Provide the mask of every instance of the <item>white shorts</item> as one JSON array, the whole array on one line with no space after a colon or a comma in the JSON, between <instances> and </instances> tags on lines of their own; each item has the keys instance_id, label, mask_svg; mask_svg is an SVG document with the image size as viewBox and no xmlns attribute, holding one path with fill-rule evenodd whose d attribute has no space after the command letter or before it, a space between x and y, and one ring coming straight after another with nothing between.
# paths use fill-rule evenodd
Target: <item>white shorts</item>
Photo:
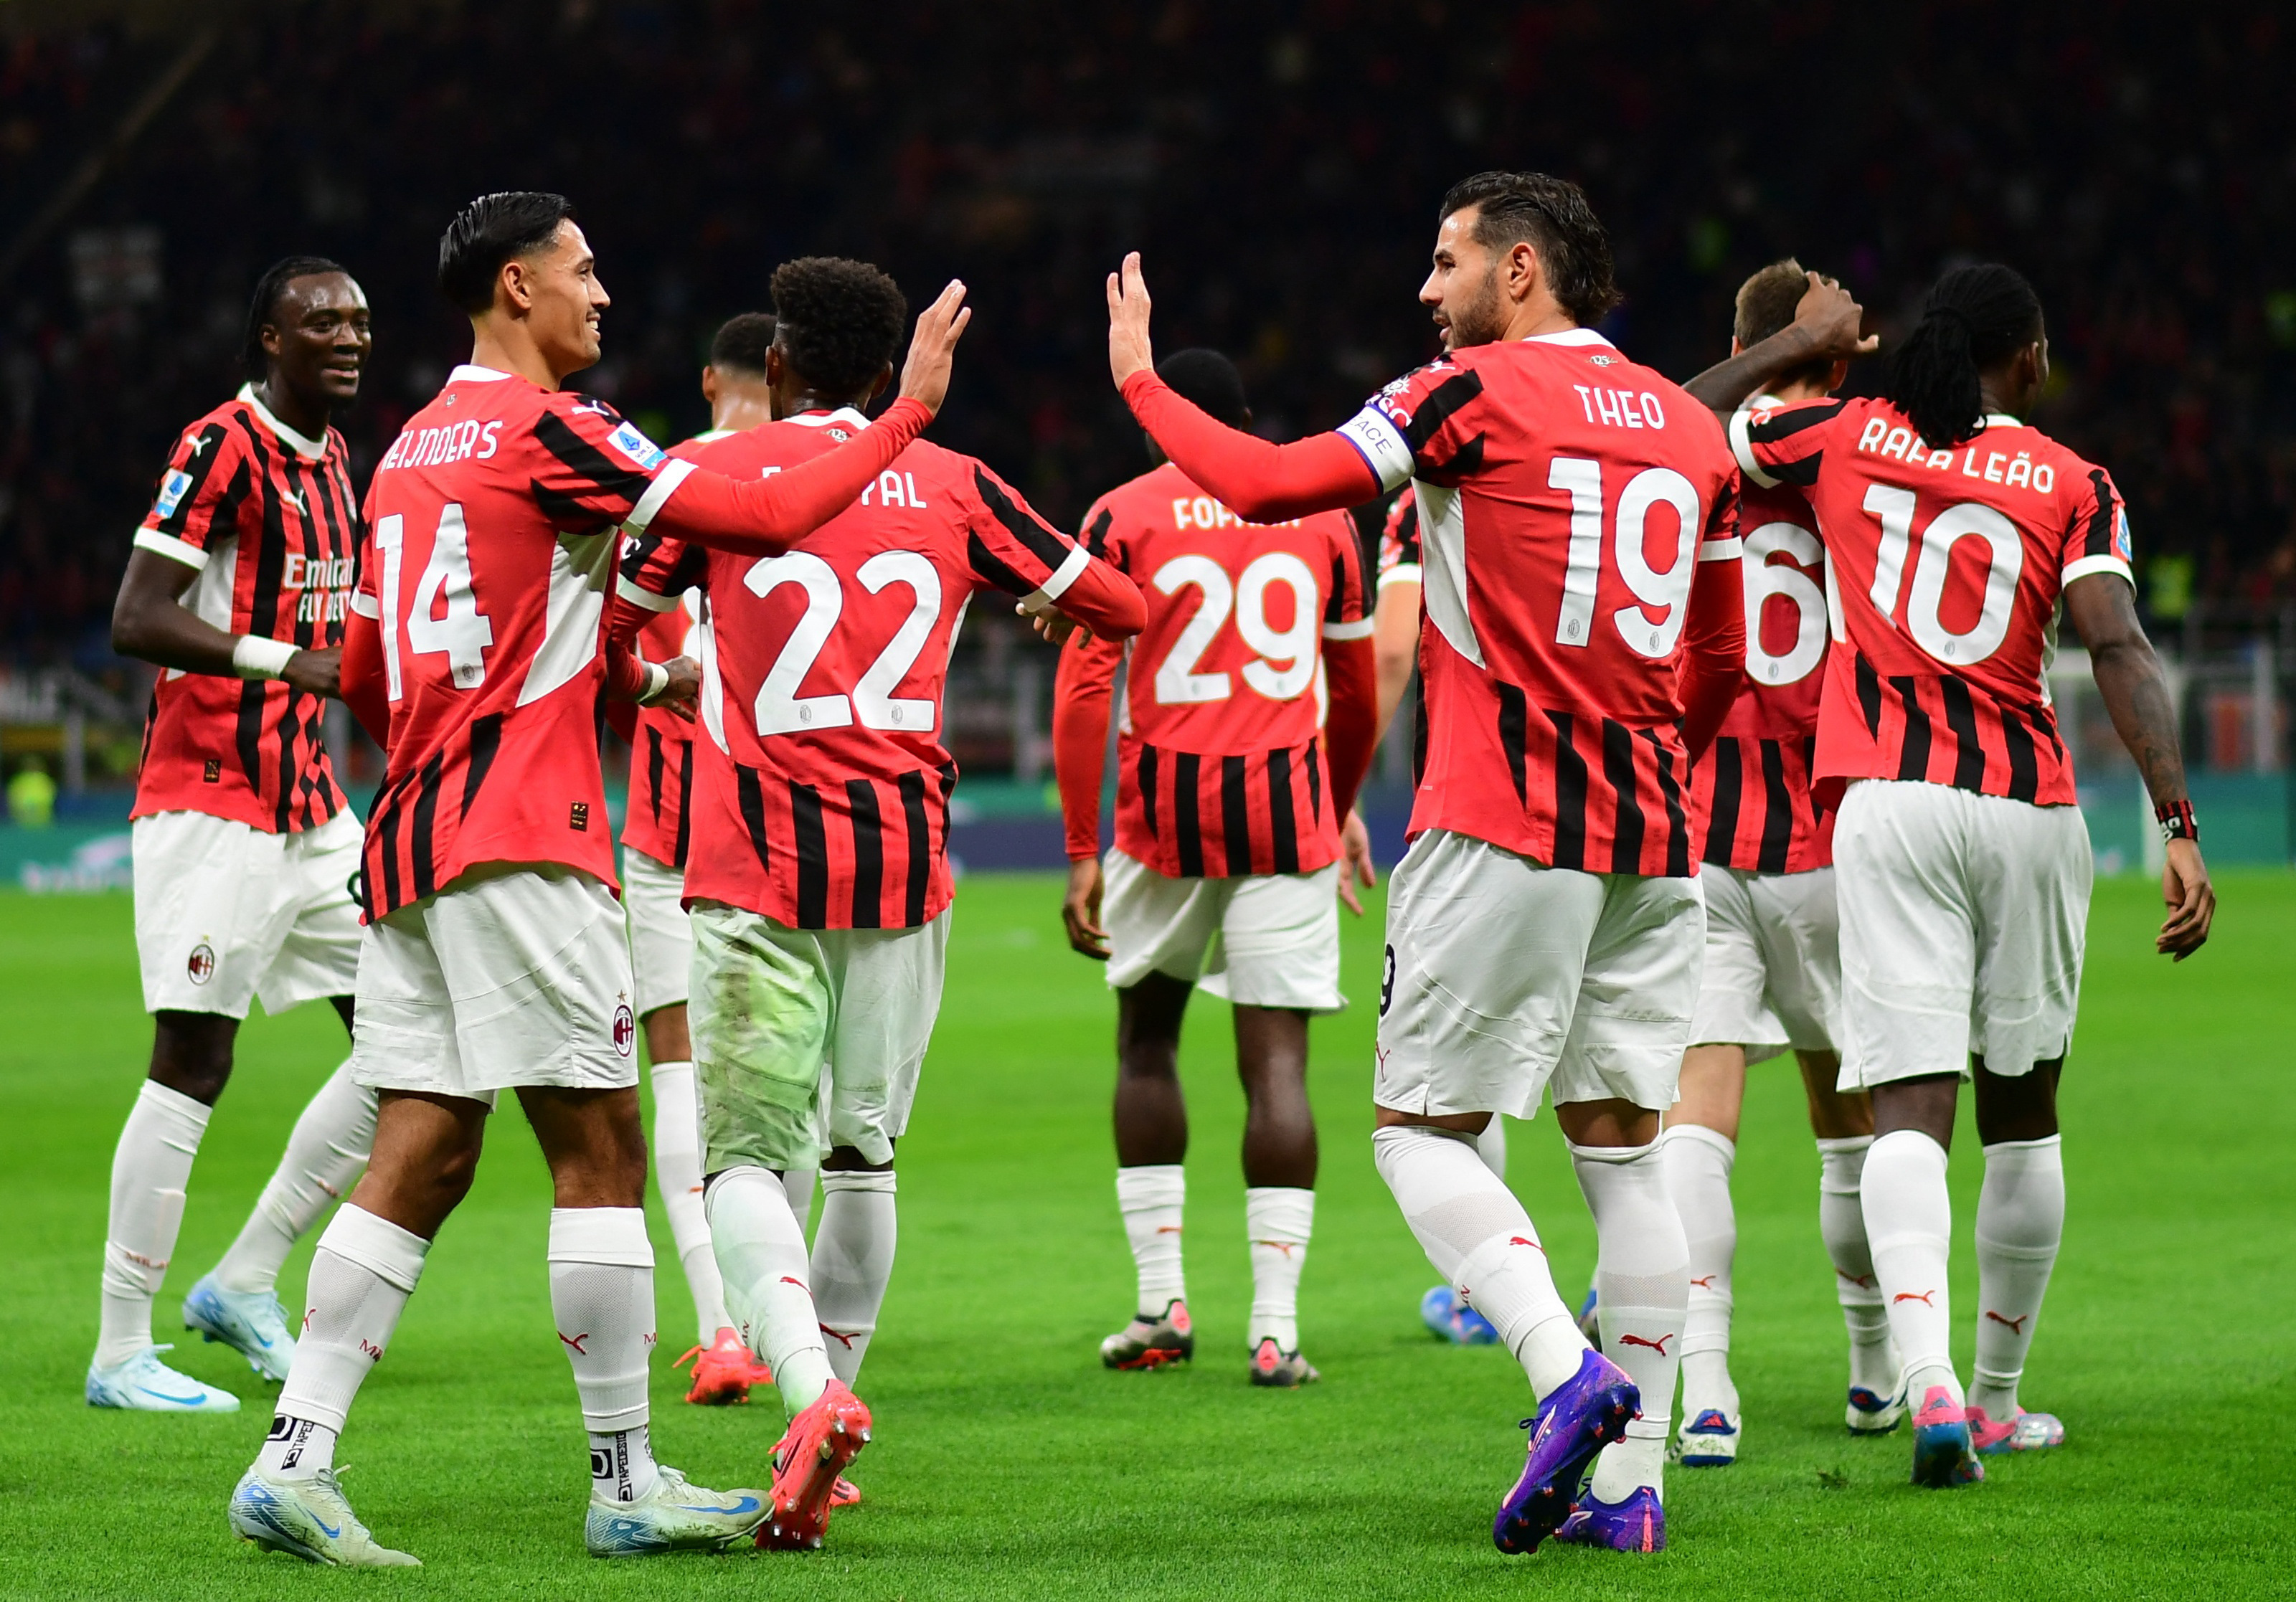
<instances>
[{"instance_id":1,"label":"white shorts","mask_svg":"<svg viewBox=\"0 0 2296 1602\"><path fill-rule=\"evenodd\" d=\"M688 999L693 944L688 916L684 908L684 871L627 846L623 851L623 902L635 985L635 1010L641 1020L662 1007L685 1005Z\"/></svg>"},{"instance_id":2,"label":"white shorts","mask_svg":"<svg viewBox=\"0 0 2296 1602\"><path fill-rule=\"evenodd\" d=\"M705 1174L742 1163L782 1172L817 1165L826 1146L852 1146L872 1165L891 1162L895 1140L906 1131L942 992L950 918L947 909L922 928L894 929L799 930L752 911L704 900L692 909L694 950L689 1013L700 1097Z\"/></svg>"},{"instance_id":3,"label":"white shorts","mask_svg":"<svg viewBox=\"0 0 2296 1602\"><path fill-rule=\"evenodd\" d=\"M1308 873L1207 878L1168 878L1119 850L1106 855L1103 919L1111 949L1105 978L1111 988L1130 988L1152 971L1201 986L1207 993L1240 1004L1326 1013L1342 1010L1348 1003L1341 992L1336 862Z\"/></svg>"},{"instance_id":4,"label":"white shorts","mask_svg":"<svg viewBox=\"0 0 2296 1602\"><path fill-rule=\"evenodd\" d=\"M496 863L464 872L442 891L367 926L359 967L352 1076L362 1086L463 1098L493 1106L500 1090L521 1087L606 1090L636 1085L636 1027L629 960L620 905L605 884L577 870L556 863Z\"/></svg>"},{"instance_id":5,"label":"white shorts","mask_svg":"<svg viewBox=\"0 0 2296 1602\"><path fill-rule=\"evenodd\" d=\"M131 824L135 923L146 1009L211 1013L243 1020L255 999L272 1015L311 1000L354 993L360 944L358 910L348 886L361 865L364 829L347 810L308 831L276 834L199 812L177 811L141 817Z\"/></svg>"},{"instance_id":6,"label":"white shorts","mask_svg":"<svg viewBox=\"0 0 2296 1602\"><path fill-rule=\"evenodd\" d=\"M1430 830L1414 842L1391 875L1374 1099L1376 1106L1423 1116L1494 1111L1529 1119L1546 1091L1556 1104L1619 1098L1659 1112L1673 1105L1697 995L1705 924L1699 879L1598 874L1551 867L1456 832Z\"/></svg>"},{"instance_id":7,"label":"white shorts","mask_svg":"<svg viewBox=\"0 0 2296 1602\"><path fill-rule=\"evenodd\" d=\"M2093 870L2090 838L2078 806L2046 807L1926 782L1864 780L1849 786L1834 833L1843 984L1843 1090L1944 1073L1968 1076L1971 1053L1982 1056L1990 1073L2014 1076L2067 1050L2076 1016Z\"/></svg>"},{"instance_id":8,"label":"white shorts","mask_svg":"<svg viewBox=\"0 0 2296 1602\"><path fill-rule=\"evenodd\" d=\"M1704 961L1690 1042L1743 1046L1749 1064L1765 1060L1785 1050L1831 1051L1838 1031L1841 985L1838 919L1833 870L1828 867L1792 874L1765 874L1708 864L1700 872L1706 909Z\"/></svg>"}]
</instances>

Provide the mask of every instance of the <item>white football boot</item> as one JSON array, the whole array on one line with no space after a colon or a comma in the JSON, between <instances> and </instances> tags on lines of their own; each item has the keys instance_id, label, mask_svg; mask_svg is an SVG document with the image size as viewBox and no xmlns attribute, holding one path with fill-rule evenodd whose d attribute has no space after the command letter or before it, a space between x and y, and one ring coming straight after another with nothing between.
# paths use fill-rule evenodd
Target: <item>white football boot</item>
<instances>
[{"instance_id":1,"label":"white football boot","mask_svg":"<svg viewBox=\"0 0 2296 1602\"><path fill-rule=\"evenodd\" d=\"M102 1369L92 1363L86 1380L86 1399L90 1406L127 1410L178 1412L230 1413L240 1410L239 1398L170 1369L160 1360L159 1353L173 1350L172 1344L147 1347L117 1365Z\"/></svg>"},{"instance_id":2,"label":"white football boot","mask_svg":"<svg viewBox=\"0 0 2296 1602\"><path fill-rule=\"evenodd\" d=\"M770 1509L766 1493L754 1488L719 1492L692 1485L678 1469L657 1463L658 1483L647 1495L627 1504L594 1493L586 1516L585 1539L588 1552L595 1557L640 1557L685 1550L720 1551L753 1537Z\"/></svg>"},{"instance_id":3,"label":"white football boot","mask_svg":"<svg viewBox=\"0 0 2296 1602\"><path fill-rule=\"evenodd\" d=\"M333 1469L323 1470L313 1480L277 1480L251 1467L236 1485L229 1502L229 1524L235 1534L268 1550L283 1552L317 1565L350 1567L421 1566L419 1558L381 1546L349 1507Z\"/></svg>"},{"instance_id":4,"label":"white football boot","mask_svg":"<svg viewBox=\"0 0 2296 1602\"><path fill-rule=\"evenodd\" d=\"M258 1375L275 1384L284 1383L296 1345L287 1328L284 1310L272 1292L235 1293L223 1290L209 1273L194 1285L182 1305L184 1328L199 1332L208 1343L221 1342L239 1352Z\"/></svg>"}]
</instances>

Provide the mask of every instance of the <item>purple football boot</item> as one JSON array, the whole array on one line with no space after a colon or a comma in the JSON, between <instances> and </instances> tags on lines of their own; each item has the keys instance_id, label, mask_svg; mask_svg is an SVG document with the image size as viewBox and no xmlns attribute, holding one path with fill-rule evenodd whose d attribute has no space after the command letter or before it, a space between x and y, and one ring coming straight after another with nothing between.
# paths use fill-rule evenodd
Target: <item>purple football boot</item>
<instances>
[{"instance_id":1,"label":"purple football boot","mask_svg":"<svg viewBox=\"0 0 2296 1602\"><path fill-rule=\"evenodd\" d=\"M1608 1504L1588 1494L1581 1497L1554 1537L1562 1542L1608 1548L1618 1551L1656 1552L1666 1549L1664 1508L1652 1487L1638 1487L1622 1503Z\"/></svg>"},{"instance_id":2,"label":"purple football boot","mask_svg":"<svg viewBox=\"0 0 2296 1602\"><path fill-rule=\"evenodd\" d=\"M1587 1351L1573 1377L1549 1394L1533 1418L1522 1420L1521 1426L1531 1431L1525 1470L1500 1507L1493 1525L1494 1542L1504 1554L1529 1553L1562 1524L1578 1497L1588 1465L1603 1447L1621 1438L1627 1425L1639 1412L1639 1390L1623 1370L1596 1352Z\"/></svg>"}]
</instances>

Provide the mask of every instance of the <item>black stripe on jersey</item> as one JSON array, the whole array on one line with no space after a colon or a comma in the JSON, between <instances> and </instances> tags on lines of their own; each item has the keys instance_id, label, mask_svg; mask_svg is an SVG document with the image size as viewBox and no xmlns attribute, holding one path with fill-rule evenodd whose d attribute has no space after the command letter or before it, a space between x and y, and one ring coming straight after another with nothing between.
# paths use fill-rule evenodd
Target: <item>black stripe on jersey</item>
<instances>
[{"instance_id":1,"label":"black stripe on jersey","mask_svg":"<svg viewBox=\"0 0 2296 1602\"><path fill-rule=\"evenodd\" d=\"M400 904L400 878L398 852L399 821L396 795L378 798L375 807L375 855L380 861L382 878L382 905L394 908ZM370 895L370 913L373 910L372 887L362 885Z\"/></svg>"},{"instance_id":2,"label":"black stripe on jersey","mask_svg":"<svg viewBox=\"0 0 2296 1602\"><path fill-rule=\"evenodd\" d=\"M1320 825L1321 814L1321 801L1323 797L1322 762L1320 758L1319 740L1310 740L1307 751L1307 778L1309 795L1311 819Z\"/></svg>"},{"instance_id":3,"label":"black stripe on jersey","mask_svg":"<svg viewBox=\"0 0 2296 1602\"><path fill-rule=\"evenodd\" d=\"M2014 715L2003 715L2000 719L2009 767L2008 798L2031 803L2038 793L2038 772L2037 749L2030 732Z\"/></svg>"},{"instance_id":4,"label":"black stripe on jersey","mask_svg":"<svg viewBox=\"0 0 2296 1602\"><path fill-rule=\"evenodd\" d=\"M1692 872L1690 832L1682 798L1682 786L1674 774L1671 754L1661 746L1654 731L1644 730L1641 736L1650 744L1654 756L1657 780L1668 822L1665 875L1685 878Z\"/></svg>"},{"instance_id":5,"label":"black stripe on jersey","mask_svg":"<svg viewBox=\"0 0 2296 1602\"><path fill-rule=\"evenodd\" d=\"M1074 547L1053 528L1013 500L984 469L975 467L975 485L979 493L997 521L1012 537L1050 569L1057 569Z\"/></svg>"},{"instance_id":6,"label":"black stripe on jersey","mask_svg":"<svg viewBox=\"0 0 2296 1602\"><path fill-rule=\"evenodd\" d=\"M304 730L299 707L303 698L291 688L283 697L275 734L279 756L278 791L274 808L275 830L283 833L291 828L293 805L298 792L297 780L300 764L294 760L295 747ZM316 716L313 717L311 732L316 739L318 725Z\"/></svg>"},{"instance_id":7,"label":"black stripe on jersey","mask_svg":"<svg viewBox=\"0 0 2296 1602\"><path fill-rule=\"evenodd\" d=\"M854 778L846 781L847 800L851 819L855 861L850 926L857 928L881 928L884 853L883 827L874 783L866 778Z\"/></svg>"},{"instance_id":8,"label":"black stripe on jersey","mask_svg":"<svg viewBox=\"0 0 2296 1602\"><path fill-rule=\"evenodd\" d=\"M1155 747L1144 743L1141 747L1136 766L1136 781L1141 797L1144 821L1152 838L1159 834L1157 805L1158 753Z\"/></svg>"},{"instance_id":9,"label":"black stripe on jersey","mask_svg":"<svg viewBox=\"0 0 2296 1602\"><path fill-rule=\"evenodd\" d=\"M1232 876L1249 875L1251 870L1251 846L1247 782L1247 759L1240 755L1221 757L1221 798L1224 844L1226 870Z\"/></svg>"},{"instance_id":10,"label":"black stripe on jersey","mask_svg":"<svg viewBox=\"0 0 2296 1602\"><path fill-rule=\"evenodd\" d=\"M1414 493L1410 503L1403 510L1398 520L1396 537L1398 563L1418 565L1422 560L1418 504Z\"/></svg>"},{"instance_id":11,"label":"black stripe on jersey","mask_svg":"<svg viewBox=\"0 0 2296 1602\"><path fill-rule=\"evenodd\" d=\"M1555 731L1554 846L1553 866L1583 870L1586 861L1586 820L1590 777L1588 767L1573 743L1574 719L1568 714L1546 709L1545 714Z\"/></svg>"},{"instance_id":12,"label":"black stripe on jersey","mask_svg":"<svg viewBox=\"0 0 2296 1602\"><path fill-rule=\"evenodd\" d=\"M269 681L256 679L242 682L235 720L234 748L250 786L259 795L262 788L262 730Z\"/></svg>"},{"instance_id":13,"label":"black stripe on jersey","mask_svg":"<svg viewBox=\"0 0 2296 1602\"><path fill-rule=\"evenodd\" d=\"M1448 486L1455 486L1480 469L1486 451L1486 437L1479 433L1466 442L1444 462L1423 464L1420 474L1431 482Z\"/></svg>"},{"instance_id":14,"label":"black stripe on jersey","mask_svg":"<svg viewBox=\"0 0 2296 1602\"><path fill-rule=\"evenodd\" d=\"M1412 762L1414 789L1424 781L1428 756L1429 738L1426 694L1423 675L1414 672L1412 678L1414 715L1414 719ZM1424 614L1422 608L1423 627Z\"/></svg>"},{"instance_id":15,"label":"black stripe on jersey","mask_svg":"<svg viewBox=\"0 0 2296 1602\"><path fill-rule=\"evenodd\" d=\"M967 559L969 566L974 574L1008 594L1019 597L1031 593L1037 586L1028 583L1013 569L990 551L978 533L968 533Z\"/></svg>"},{"instance_id":16,"label":"black stripe on jersey","mask_svg":"<svg viewBox=\"0 0 2296 1602\"><path fill-rule=\"evenodd\" d=\"M413 808L410 848L413 895L417 901L437 891L435 860L435 816L443 772L444 753L435 753L420 771Z\"/></svg>"},{"instance_id":17,"label":"black stripe on jersey","mask_svg":"<svg viewBox=\"0 0 2296 1602\"><path fill-rule=\"evenodd\" d=\"M1328 624L1341 623L1346 597L1346 560L1344 553L1334 552L1331 566L1331 581L1324 615L1324 621Z\"/></svg>"},{"instance_id":18,"label":"black stripe on jersey","mask_svg":"<svg viewBox=\"0 0 2296 1602\"><path fill-rule=\"evenodd\" d=\"M1104 557L1107 538L1112 524L1112 510L1103 507L1086 530L1084 543L1087 551L1095 557Z\"/></svg>"},{"instance_id":19,"label":"black stripe on jersey","mask_svg":"<svg viewBox=\"0 0 2296 1602\"><path fill-rule=\"evenodd\" d=\"M2082 552L2085 556L2112 555L2113 527L2113 498L2106 473L2101 469L2092 470L2089 476L2095 495L2095 508L2090 518L2083 542Z\"/></svg>"},{"instance_id":20,"label":"black stripe on jersey","mask_svg":"<svg viewBox=\"0 0 2296 1602\"><path fill-rule=\"evenodd\" d=\"M1741 744L1737 737L1723 736L1715 740L1708 754L1714 765L1713 794L1702 861L1718 866L1730 865L1742 804L1742 763Z\"/></svg>"},{"instance_id":21,"label":"black stripe on jersey","mask_svg":"<svg viewBox=\"0 0 2296 1602\"><path fill-rule=\"evenodd\" d=\"M1747 437L1754 444L1778 444L1808 429L1831 422L1847 402L1837 397L1820 404L1796 407L1750 426ZM1767 466L1765 470L1775 479L1805 488L1816 484L1823 460L1823 450L1793 462Z\"/></svg>"},{"instance_id":22,"label":"black stripe on jersey","mask_svg":"<svg viewBox=\"0 0 2296 1602\"><path fill-rule=\"evenodd\" d=\"M205 481L222 455L221 444L226 437L226 425L215 421L199 431L201 443L184 470L191 480L177 500L173 510L156 525L156 532L180 538L197 503Z\"/></svg>"},{"instance_id":23,"label":"black stripe on jersey","mask_svg":"<svg viewBox=\"0 0 2296 1602\"><path fill-rule=\"evenodd\" d=\"M1601 720L1604 777L1613 790L1616 800L1611 868L1612 872L1639 873L1646 822L1636 795L1636 779L1632 732L1624 724L1607 718Z\"/></svg>"},{"instance_id":24,"label":"black stripe on jersey","mask_svg":"<svg viewBox=\"0 0 2296 1602\"><path fill-rule=\"evenodd\" d=\"M1861 652L1855 656L1854 673L1857 699L1870 738L1878 739L1882 703L1881 685L1876 671Z\"/></svg>"},{"instance_id":25,"label":"black stripe on jersey","mask_svg":"<svg viewBox=\"0 0 2296 1602\"><path fill-rule=\"evenodd\" d=\"M1785 778L1782 743L1776 740L1760 740L1759 757L1764 786L1765 811L1757 860L1757 870L1766 873L1782 873L1786 870L1792 839L1793 820L1792 801Z\"/></svg>"},{"instance_id":26,"label":"black stripe on jersey","mask_svg":"<svg viewBox=\"0 0 2296 1602\"><path fill-rule=\"evenodd\" d=\"M1905 727L1897 780L1919 781L1925 779L1932 736L1931 720L1919 703L1917 680L1909 676L1892 676L1888 682L1899 697L1905 714Z\"/></svg>"},{"instance_id":27,"label":"black stripe on jersey","mask_svg":"<svg viewBox=\"0 0 2296 1602\"><path fill-rule=\"evenodd\" d=\"M1527 765L1528 701L1524 691L1503 681L1494 681L1497 699L1496 729L1508 772L1521 805L1527 806Z\"/></svg>"},{"instance_id":28,"label":"black stripe on jersey","mask_svg":"<svg viewBox=\"0 0 2296 1602\"><path fill-rule=\"evenodd\" d=\"M619 576L636 584L644 574L648 563L663 541L664 535L648 532L630 537L626 543L619 567Z\"/></svg>"},{"instance_id":29,"label":"black stripe on jersey","mask_svg":"<svg viewBox=\"0 0 2296 1602\"><path fill-rule=\"evenodd\" d=\"M737 764L735 767L738 807L761 870L770 873L770 856L760 775L757 770Z\"/></svg>"},{"instance_id":30,"label":"black stripe on jersey","mask_svg":"<svg viewBox=\"0 0 2296 1602\"><path fill-rule=\"evenodd\" d=\"M571 494L552 489L535 480L529 486L537 503L554 523L563 514L571 514L569 519L586 524L614 514L584 505L578 497L583 494L603 495L633 504L645 494L652 477L642 470L618 465L554 412L545 410L537 416L534 431L537 441L579 479L587 480L584 487ZM619 420L610 407L597 406L601 415Z\"/></svg>"},{"instance_id":31,"label":"black stripe on jersey","mask_svg":"<svg viewBox=\"0 0 2296 1602\"><path fill-rule=\"evenodd\" d=\"M1437 387L1429 394L1403 429L1404 437L1414 458L1419 457L1431 438L1453 415L1482 394L1485 386L1478 372L1471 370L1460 372Z\"/></svg>"},{"instance_id":32,"label":"black stripe on jersey","mask_svg":"<svg viewBox=\"0 0 2296 1602\"><path fill-rule=\"evenodd\" d=\"M1956 743L1956 766L1952 782L1956 788L1981 792L1988 759L1980 743L1976 709L1968 686L1960 679L1948 675L1939 680L1948 725Z\"/></svg>"},{"instance_id":33,"label":"black stripe on jersey","mask_svg":"<svg viewBox=\"0 0 2296 1602\"><path fill-rule=\"evenodd\" d=\"M1174 825L1180 874L1184 877L1202 877L1204 870L1199 808L1200 758L1195 753L1174 753Z\"/></svg>"},{"instance_id":34,"label":"black stripe on jersey","mask_svg":"<svg viewBox=\"0 0 2296 1602\"><path fill-rule=\"evenodd\" d=\"M2065 752L2057 732L2054 715L2048 708L2038 704L2029 704L2021 708L2024 715L2037 732L2047 740L2054 749L2060 763L2065 761Z\"/></svg>"},{"instance_id":35,"label":"black stripe on jersey","mask_svg":"<svg viewBox=\"0 0 2296 1602\"><path fill-rule=\"evenodd\" d=\"M813 787L792 781L789 781L797 869L797 903L798 928L818 929L826 926L829 862L820 796Z\"/></svg>"},{"instance_id":36,"label":"black stripe on jersey","mask_svg":"<svg viewBox=\"0 0 2296 1602\"><path fill-rule=\"evenodd\" d=\"M499 748L504 714L497 712L472 720L469 738L470 750L459 815L466 818L489 773Z\"/></svg>"},{"instance_id":37,"label":"black stripe on jersey","mask_svg":"<svg viewBox=\"0 0 2296 1602\"><path fill-rule=\"evenodd\" d=\"M693 800L693 742L683 741L679 768L680 794L678 810L678 822L674 842L672 865L682 869L685 866L690 847Z\"/></svg>"},{"instance_id":38,"label":"black stripe on jersey","mask_svg":"<svg viewBox=\"0 0 2296 1602\"><path fill-rule=\"evenodd\" d=\"M663 802L663 783L666 769L666 761L660 730L650 724L645 729L647 745L646 778L652 819L656 826L660 824Z\"/></svg>"},{"instance_id":39,"label":"black stripe on jersey","mask_svg":"<svg viewBox=\"0 0 2296 1602\"><path fill-rule=\"evenodd\" d=\"M1299 871L1299 854L1291 780L1291 754L1287 749L1278 748L1267 752L1267 767L1270 807L1273 850L1272 869L1276 873L1295 873ZM1313 767L1313 753L1310 749L1310 771Z\"/></svg>"},{"instance_id":40,"label":"black stripe on jersey","mask_svg":"<svg viewBox=\"0 0 2296 1602\"><path fill-rule=\"evenodd\" d=\"M898 787L906 829L908 849L903 927L914 928L923 924L932 849L924 803L924 773L912 771L898 777Z\"/></svg>"}]
</instances>

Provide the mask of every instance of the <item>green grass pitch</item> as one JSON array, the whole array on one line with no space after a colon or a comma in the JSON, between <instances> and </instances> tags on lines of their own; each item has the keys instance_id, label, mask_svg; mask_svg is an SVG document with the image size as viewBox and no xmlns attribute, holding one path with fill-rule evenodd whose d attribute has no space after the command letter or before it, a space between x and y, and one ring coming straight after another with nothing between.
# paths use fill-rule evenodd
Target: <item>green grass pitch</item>
<instances>
[{"instance_id":1,"label":"green grass pitch","mask_svg":"<svg viewBox=\"0 0 2296 1602\"><path fill-rule=\"evenodd\" d=\"M2178 969L2150 955L2157 893L2128 879L2098 886L2084 1018L2065 1086L2070 1220L2025 1393L2067 1420L2071 1443L2042 1459L1997 1461L1984 1487L1944 1494L1908 1487L1906 1437L1854 1442L1842 1433L1842 1337L1814 1217L1816 1165L1787 1062L1756 1070L1738 1165L1737 1372L1749 1422L1738 1467L1669 1475L1670 1552L1652 1558L1555 1549L1510 1561L1490 1547L1489 1517L1520 1465L1526 1385L1503 1353L1443 1348L1421 1331L1414 1305L1432 1278L1373 1170L1366 1140L1377 917L1348 928L1350 1013L1316 1026L1313 1076L1324 1148L1320 1220L1303 1287L1304 1341L1325 1383L1289 1394L1246 1386L1239 1116L1223 1006L1200 1002L1185 1054L1194 1127L1188 1266L1201 1343L1193 1369L1151 1376L1103 1372L1094 1347L1129 1312L1130 1269L1113 1203L1107 1116L1113 1009L1097 971L1061 945L1052 879L973 877L960 887L947 1002L903 1160L901 1255L863 1387L879 1426L857 1470L869 1505L835 1519L824 1553L597 1564L581 1553L585 1442L545 1302L545 1177L529 1134L506 1114L472 1197L441 1235L423 1283L341 1446L348 1491L381 1536L429 1565L390 1576L323 1573L234 1541L222 1507L269 1419L269 1394L221 1346L179 1347L184 1368L242 1394L244 1411L217 1419L94 1412L83 1405L111 1148L147 1052L126 898L0 899L0 1596L157 1598L888 1598L2097 1597L2288 1595L2296 1347L2291 1333L2296 878L2230 874L2215 943ZM237 1075L201 1153L159 1333L244 1215L302 1099L342 1050L332 1015L316 1006L245 1030ZM762 1484L779 1409L689 1410L668 1361L687 1343L690 1306L657 1211L661 1349L653 1366L659 1451L708 1485ZM1512 1177L1548 1241L1566 1296L1587 1282L1593 1234L1549 1117L1516 1129ZM1965 1121L1955 1154L1957 1321L1966 1368L1978 1151ZM283 1283L299 1295L308 1241Z\"/></svg>"}]
</instances>

